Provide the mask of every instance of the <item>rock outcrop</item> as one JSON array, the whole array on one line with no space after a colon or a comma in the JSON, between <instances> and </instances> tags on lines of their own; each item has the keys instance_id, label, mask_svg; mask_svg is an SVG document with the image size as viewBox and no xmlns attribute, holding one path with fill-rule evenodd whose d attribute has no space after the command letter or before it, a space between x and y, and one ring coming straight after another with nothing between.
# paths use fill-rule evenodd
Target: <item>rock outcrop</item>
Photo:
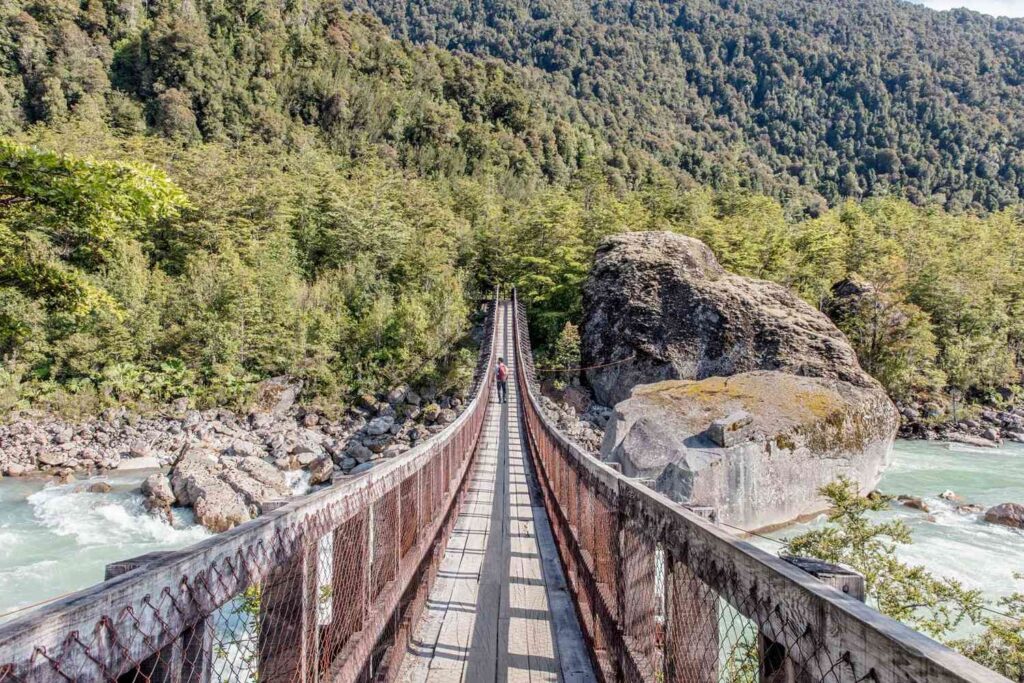
<instances>
[{"instance_id":1,"label":"rock outcrop","mask_svg":"<svg viewBox=\"0 0 1024 683\"><path fill-rule=\"evenodd\" d=\"M750 530L781 524L822 509L826 506L817 489L844 474L858 483L864 495L873 489L888 462L898 421L895 409L883 392L831 378L805 377L774 371L757 371L726 377L663 382L635 387L631 398L616 405L601 446L603 459L619 463L625 475L645 479L652 487L680 503L713 507L721 521Z\"/></svg>"},{"instance_id":2,"label":"rock outcrop","mask_svg":"<svg viewBox=\"0 0 1024 683\"><path fill-rule=\"evenodd\" d=\"M776 370L796 375L837 379L862 388L879 386L859 366L854 351L840 331L824 315L780 285L730 274L718 263L710 249L701 242L672 232L626 233L608 238L597 250L594 267L584 289L584 317L581 334L582 366L605 365L584 372L599 404L612 405L627 398L632 386L670 379L699 379L756 370Z\"/></svg>"},{"instance_id":3,"label":"rock outcrop","mask_svg":"<svg viewBox=\"0 0 1024 683\"><path fill-rule=\"evenodd\" d=\"M616 404L600 450L604 459L620 463L625 474L641 478L678 502L714 508L722 521L749 529L782 524L825 507L817 489L841 475L849 476L867 494L875 485L888 462L900 415L879 384L860 368L853 348L829 318L778 284L727 273L704 243L675 233L651 232L611 236L598 248L592 272L585 286L581 347L585 378L599 403Z\"/></svg>"}]
</instances>

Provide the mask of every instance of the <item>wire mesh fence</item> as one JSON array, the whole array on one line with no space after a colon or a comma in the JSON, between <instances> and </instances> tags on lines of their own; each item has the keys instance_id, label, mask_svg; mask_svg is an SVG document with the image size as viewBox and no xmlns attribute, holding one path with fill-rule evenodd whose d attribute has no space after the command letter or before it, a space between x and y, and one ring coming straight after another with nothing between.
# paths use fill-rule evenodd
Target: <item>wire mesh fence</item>
<instances>
[{"instance_id":1,"label":"wire mesh fence","mask_svg":"<svg viewBox=\"0 0 1024 683\"><path fill-rule=\"evenodd\" d=\"M0 626L0 683L28 681L116 681L166 683L260 683L369 680L389 677L404 652L410 629L420 615L453 522L485 415L493 360L494 303L491 304L471 401L465 411L441 433L402 456L382 464L359 477L267 510L258 519L181 551L156 553L108 566L108 581Z\"/></svg>"},{"instance_id":2,"label":"wire mesh fence","mask_svg":"<svg viewBox=\"0 0 1024 683\"><path fill-rule=\"evenodd\" d=\"M601 679L609 681L670 681L690 683L854 683L862 681L1007 681L1002 677L954 653L938 643L891 620L779 558L768 555L589 456L564 437L540 410L525 309L517 300L515 334L523 418L558 550L576 603L579 620Z\"/></svg>"}]
</instances>

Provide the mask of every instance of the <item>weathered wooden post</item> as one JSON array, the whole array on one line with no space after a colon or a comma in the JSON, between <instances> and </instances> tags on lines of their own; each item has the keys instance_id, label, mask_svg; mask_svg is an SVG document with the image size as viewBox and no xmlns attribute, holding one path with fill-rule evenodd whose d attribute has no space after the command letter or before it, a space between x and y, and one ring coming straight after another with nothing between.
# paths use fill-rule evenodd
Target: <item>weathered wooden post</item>
<instances>
[{"instance_id":1,"label":"weathered wooden post","mask_svg":"<svg viewBox=\"0 0 1024 683\"><path fill-rule=\"evenodd\" d=\"M300 532L301 536L294 553L281 565L273 569L260 586L258 597L258 680L262 683L310 683L316 680L318 667L317 608L317 541ZM264 512L280 507L284 502L276 501L264 505Z\"/></svg>"},{"instance_id":2,"label":"weathered wooden post","mask_svg":"<svg viewBox=\"0 0 1024 683\"><path fill-rule=\"evenodd\" d=\"M813 678L813 672L804 671L789 655L784 645L775 641L761 632L758 636L759 683L809 683ZM850 569L811 558L791 556L783 556L782 559L817 578L824 583L862 602L866 599L866 590L864 576Z\"/></svg>"},{"instance_id":3,"label":"weathered wooden post","mask_svg":"<svg viewBox=\"0 0 1024 683\"><path fill-rule=\"evenodd\" d=\"M211 679L212 657L212 629L208 627L207 620L203 618L185 629L168 644L142 661L136 669L122 673L121 678L127 681L146 680L152 683L208 683ZM157 551L106 565L104 580L110 580L133 570L146 566L167 555L170 551Z\"/></svg>"}]
</instances>

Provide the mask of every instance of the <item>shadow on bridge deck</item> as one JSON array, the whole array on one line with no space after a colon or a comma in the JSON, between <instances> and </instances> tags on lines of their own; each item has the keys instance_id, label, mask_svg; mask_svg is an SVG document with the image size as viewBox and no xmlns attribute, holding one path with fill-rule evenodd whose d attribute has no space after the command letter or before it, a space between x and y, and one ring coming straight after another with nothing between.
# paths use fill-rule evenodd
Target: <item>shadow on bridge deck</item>
<instances>
[{"instance_id":1,"label":"shadow on bridge deck","mask_svg":"<svg viewBox=\"0 0 1024 683\"><path fill-rule=\"evenodd\" d=\"M493 394L488 408L475 465L463 505L450 538L436 580L405 656L399 681L591 681L595 679L532 468L519 419L519 394L513 380L509 382L508 403L499 403ZM515 377L511 326L512 307L505 302L498 310L498 348L510 367L510 380Z\"/></svg>"}]
</instances>

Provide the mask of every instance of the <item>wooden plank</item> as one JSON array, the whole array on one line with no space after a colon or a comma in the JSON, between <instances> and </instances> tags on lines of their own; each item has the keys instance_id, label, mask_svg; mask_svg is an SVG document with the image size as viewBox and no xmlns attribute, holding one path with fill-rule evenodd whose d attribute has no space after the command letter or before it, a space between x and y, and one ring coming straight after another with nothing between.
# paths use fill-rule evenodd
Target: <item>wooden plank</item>
<instances>
[{"instance_id":1,"label":"wooden plank","mask_svg":"<svg viewBox=\"0 0 1024 683\"><path fill-rule=\"evenodd\" d=\"M426 613L417 628L398 677L402 681L457 680L462 676L468 656L470 636L476 616L476 590L488 535L496 469L498 420L490 410L481 435L481 442L465 499L442 559L437 581L429 595Z\"/></svg>"}]
</instances>

